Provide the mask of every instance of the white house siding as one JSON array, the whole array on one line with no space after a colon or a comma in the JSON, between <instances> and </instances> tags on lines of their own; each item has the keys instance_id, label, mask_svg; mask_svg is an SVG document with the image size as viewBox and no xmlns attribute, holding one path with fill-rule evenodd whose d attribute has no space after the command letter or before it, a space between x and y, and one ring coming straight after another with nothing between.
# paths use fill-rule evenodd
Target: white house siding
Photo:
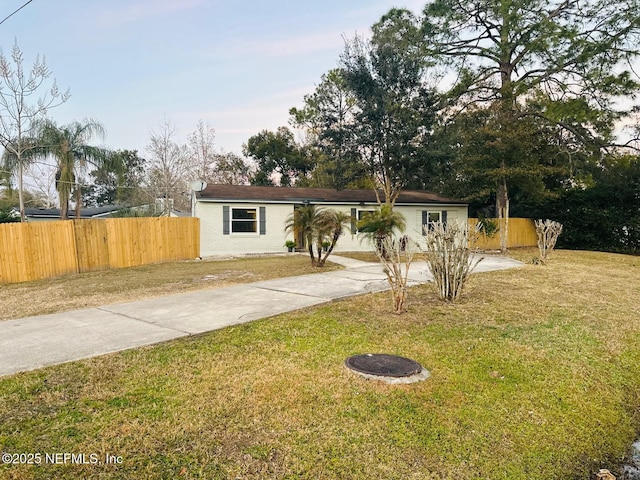
<instances>
[{"instance_id":1,"label":"white house siding","mask_svg":"<svg viewBox=\"0 0 640 480\"><path fill-rule=\"evenodd\" d=\"M396 205L393 210L400 213L405 217L406 223L406 229L405 233L417 242L422 242L422 211L447 211L447 222L457 221L464 225L468 220L468 210L466 205L435 205L410 205L412 206ZM358 251L370 251L372 247L360 234L352 235L347 227L345 232L336 245L335 252ZM372 210L377 207L374 205L367 205L363 206L331 206L329 207L350 214L353 207L357 210Z\"/></svg>"},{"instance_id":2,"label":"white house siding","mask_svg":"<svg viewBox=\"0 0 640 480\"><path fill-rule=\"evenodd\" d=\"M294 204L260 203L225 203L197 202L196 213L201 220L201 256L285 252L284 241L293 238L293 233L285 234L284 227L287 219L294 209ZM266 221L266 231L265 235L255 234L223 234L223 206L242 208L256 208L265 207ZM422 242L422 211L447 211L447 222L455 221L465 224L468 216L466 205L434 205L395 205L394 210L402 214L406 220L406 234L418 242ZM371 251L371 245L358 234L352 234L348 225L336 246L334 252L359 251ZM359 210L374 210L377 205L318 205L319 208L331 208L351 215L352 208Z\"/></svg>"},{"instance_id":3,"label":"white house siding","mask_svg":"<svg viewBox=\"0 0 640 480\"><path fill-rule=\"evenodd\" d=\"M287 238L293 238L292 235L285 235L284 228L287 218L293 211L293 204L229 203L220 203L198 202L196 213L200 218L201 230L201 255L206 256L251 253L270 253L287 251L283 244ZM223 234L223 206L238 208L256 208L265 207L266 223L266 231L264 235L257 233L235 233Z\"/></svg>"}]
</instances>

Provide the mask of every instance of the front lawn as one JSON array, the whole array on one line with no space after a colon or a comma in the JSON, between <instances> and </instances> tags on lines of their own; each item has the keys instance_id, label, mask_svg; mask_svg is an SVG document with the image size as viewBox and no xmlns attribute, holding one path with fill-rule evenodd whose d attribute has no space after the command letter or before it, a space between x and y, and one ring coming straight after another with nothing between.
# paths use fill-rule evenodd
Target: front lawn
<instances>
[{"instance_id":1,"label":"front lawn","mask_svg":"<svg viewBox=\"0 0 640 480\"><path fill-rule=\"evenodd\" d=\"M640 257L586 252L558 251L547 265L473 275L467 294L458 305L439 303L433 284L411 289L407 314L393 316L388 292L357 297L173 342L11 376L0 380L0 450L11 453L62 452L97 454L99 465L0 465L0 477L11 479L87 478L314 479L593 479L598 468L615 469L640 430ZM431 371L432 377L421 383L392 386L358 377L343 367L346 356L368 352L400 354L417 360ZM122 464L103 465L105 453L122 457Z\"/></svg>"},{"instance_id":2,"label":"front lawn","mask_svg":"<svg viewBox=\"0 0 640 480\"><path fill-rule=\"evenodd\" d=\"M202 289L222 287L283 277L332 270L340 267L329 262L320 270L311 266L309 258L303 255L275 255L277 256L247 257L223 260L181 261L127 268L100 271L8 285L0 285L0 320L5 320L98 306Z\"/></svg>"}]
</instances>

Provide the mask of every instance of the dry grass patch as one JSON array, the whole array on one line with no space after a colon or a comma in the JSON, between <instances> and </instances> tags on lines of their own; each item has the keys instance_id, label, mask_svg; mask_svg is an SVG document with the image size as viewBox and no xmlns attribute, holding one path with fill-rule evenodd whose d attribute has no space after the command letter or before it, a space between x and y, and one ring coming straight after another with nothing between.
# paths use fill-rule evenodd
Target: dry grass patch
<instances>
[{"instance_id":1,"label":"dry grass patch","mask_svg":"<svg viewBox=\"0 0 640 480\"><path fill-rule=\"evenodd\" d=\"M4 320L98 306L190 291L221 287L270 279L317 272L321 269L311 267L308 258L302 255L236 258L231 260L212 260L175 262L65 276L52 279L0 286L0 320ZM329 263L321 271L327 271L341 267Z\"/></svg>"},{"instance_id":2,"label":"dry grass patch","mask_svg":"<svg viewBox=\"0 0 640 480\"><path fill-rule=\"evenodd\" d=\"M362 261L375 263L379 263L379 260L375 252L371 251L355 252L339 252L335 254L337 255Z\"/></svg>"},{"instance_id":3,"label":"dry grass patch","mask_svg":"<svg viewBox=\"0 0 640 480\"><path fill-rule=\"evenodd\" d=\"M547 266L528 265L520 269L474 275L460 304L440 303L432 284L411 289L409 311L401 316L391 314L388 293L366 295L156 346L11 376L0 381L0 450L11 452L48 451L111 452L124 457L123 466L0 466L0 477L13 479L78 478L141 478L262 479L266 478L339 479L591 479L599 468L615 469L640 427L640 326L637 311L640 283L640 258L578 252L556 252ZM396 353L416 359L433 373L429 380L417 384L393 386L362 379L343 367L346 356L368 352Z\"/></svg>"}]
</instances>

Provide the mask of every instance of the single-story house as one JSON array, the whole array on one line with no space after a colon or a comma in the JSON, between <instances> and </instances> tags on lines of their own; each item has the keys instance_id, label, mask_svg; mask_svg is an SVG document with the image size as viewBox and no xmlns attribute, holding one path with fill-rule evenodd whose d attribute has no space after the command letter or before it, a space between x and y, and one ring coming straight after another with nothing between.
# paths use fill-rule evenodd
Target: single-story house
<instances>
[{"instance_id":1,"label":"single-story house","mask_svg":"<svg viewBox=\"0 0 640 480\"><path fill-rule=\"evenodd\" d=\"M300 248L303 239L294 237L294 232L285 233L285 225L289 216L300 206L311 204L323 208L330 208L344 212L352 217L351 225L339 240L334 251L369 251L371 247L357 232L357 220L378 207L374 190L341 190L312 188L221 185L210 185L195 195L193 215L200 218L201 241L201 256L227 254L272 253L286 251L284 244L286 240L295 240ZM468 204L424 191L402 191L393 208L406 218L406 234L419 241L422 235L422 225L436 221L468 223Z\"/></svg>"}]
</instances>

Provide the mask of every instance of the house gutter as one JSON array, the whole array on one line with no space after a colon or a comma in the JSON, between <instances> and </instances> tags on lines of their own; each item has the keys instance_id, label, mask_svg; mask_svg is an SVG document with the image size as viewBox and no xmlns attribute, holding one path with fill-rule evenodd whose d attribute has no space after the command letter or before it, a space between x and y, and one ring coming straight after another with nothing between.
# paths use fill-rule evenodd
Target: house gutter
<instances>
[{"instance_id":1,"label":"house gutter","mask_svg":"<svg viewBox=\"0 0 640 480\"><path fill-rule=\"evenodd\" d=\"M244 199L212 198L197 198L196 201L206 203L232 203L241 204L252 203L275 204L301 204L308 203L317 205L319 204L331 206L338 205L371 206L378 206L378 202L354 201L325 201L321 199L305 198L298 198L286 200ZM465 202L451 202L430 201L426 202L413 202L409 203L405 202L396 202L394 206L411 206L430 205L435 204L443 206L468 206L469 204Z\"/></svg>"}]
</instances>

